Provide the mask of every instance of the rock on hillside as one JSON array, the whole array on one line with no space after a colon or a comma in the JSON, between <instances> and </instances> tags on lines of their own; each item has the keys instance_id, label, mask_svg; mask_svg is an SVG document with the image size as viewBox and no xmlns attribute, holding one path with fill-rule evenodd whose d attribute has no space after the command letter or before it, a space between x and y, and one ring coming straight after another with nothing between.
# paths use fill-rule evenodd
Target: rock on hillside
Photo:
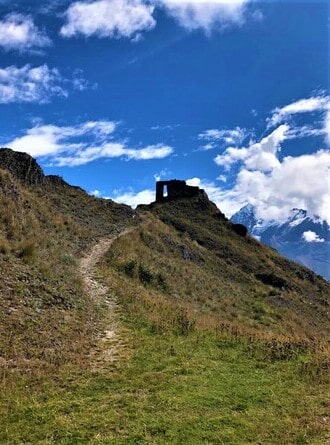
<instances>
[{"instance_id":1,"label":"rock on hillside","mask_svg":"<svg viewBox=\"0 0 330 445\"><path fill-rule=\"evenodd\" d=\"M45 180L45 176L41 168L36 161L36 160L26 153L14 151L8 148L0 148L0 168L5 169L10 171L14 177L29 184L42 184Z\"/></svg>"}]
</instances>

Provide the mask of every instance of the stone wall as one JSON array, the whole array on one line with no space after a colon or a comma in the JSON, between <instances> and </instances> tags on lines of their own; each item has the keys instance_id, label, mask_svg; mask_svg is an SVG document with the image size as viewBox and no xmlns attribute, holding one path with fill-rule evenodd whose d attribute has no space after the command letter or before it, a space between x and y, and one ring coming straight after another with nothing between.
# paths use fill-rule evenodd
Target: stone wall
<instances>
[{"instance_id":1,"label":"stone wall","mask_svg":"<svg viewBox=\"0 0 330 445\"><path fill-rule=\"evenodd\" d=\"M160 202L166 200L171 200L181 198L185 198L197 196L201 191L198 187L188 186L185 181L181 180L171 180L169 181L158 181L156 184L156 202ZM165 189L168 192L165 196Z\"/></svg>"}]
</instances>

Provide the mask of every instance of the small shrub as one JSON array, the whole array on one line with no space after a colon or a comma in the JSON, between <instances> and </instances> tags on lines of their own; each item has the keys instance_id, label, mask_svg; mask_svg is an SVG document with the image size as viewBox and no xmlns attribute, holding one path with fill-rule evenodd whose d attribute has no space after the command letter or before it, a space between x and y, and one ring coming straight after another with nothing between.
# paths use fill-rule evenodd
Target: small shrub
<instances>
[{"instance_id":1,"label":"small shrub","mask_svg":"<svg viewBox=\"0 0 330 445\"><path fill-rule=\"evenodd\" d=\"M288 284L284 278L279 277L272 273L260 273L255 275L257 279L263 283L264 284L280 289L289 287Z\"/></svg>"},{"instance_id":2,"label":"small shrub","mask_svg":"<svg viewBox=\"0 0 330 445\"><path fill-rule=\"evenodd\" d=\"M151 271L148 268L148 267L140 263L138 273L139 273L139 277L140 281L144 284L150 284L153 279L153 275Z\"/></svg>"},{"instance_id":3,"label":"small shrub","mask_svg":"<svg viewBox=\"0 0 330 445\"><path fill-rule=\"evenodd\" d=\"M73 265L77 264L76 263L76 259L73 255L69 254L63 254L61 260L62 258L62 262L68 265L72 264Z\"/></svg>"},{"instance_id":4,"label":"small shrub","mask_svg":"<svg viewBox=\"0 0 330 445\"><path fill-rule=\"evenodd\" d=\"M137 265L137 261L133 259L132 259L126 263L123 268L126 275L133 277L134 273L135 270Z\"/></svg>"}]
</instances>

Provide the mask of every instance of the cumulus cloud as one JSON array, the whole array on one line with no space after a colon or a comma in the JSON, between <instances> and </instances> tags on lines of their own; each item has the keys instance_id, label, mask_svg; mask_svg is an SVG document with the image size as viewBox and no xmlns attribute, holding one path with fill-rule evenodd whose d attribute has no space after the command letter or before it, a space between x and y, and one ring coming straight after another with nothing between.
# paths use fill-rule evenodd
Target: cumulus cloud
<instances>
[{"instance_id":1,"label":"cumulus cloud","mask_svg":"<svg viewBox=\"0 0 330 445\"><path fill-rule=\"evenodd\" d=\"M26 152L35 157L45 157L51 165L66 166L75 166L85 164L101 158L117 158L121 157L130 160L139 160L160 159L169 155L173 152L173 148L164 144L157 144L139 148L128 148L124 142L114 140L114 134L118 124L111 121L89 121L82 124L73 126L37 125L27 131L25 135L8 142L6 145L14 150Z\"/></svg>"},{"instance_id":2,"label":"cumulus cloud","mask_svg":"<svg viewBox=\"0 0 330 445\"><path fill-rule=\"evenodd\" d=\"M21 52L32 51L38 50L51 44L51 41L45 33L37 28L30 16L23 15L23 14L12 13L4 17L4 18L0 23L0 47L7 51L10 50L17 50Z\"/></svg>"},{"instance_id":3,"label":"cumulus cloud","mask_svg":"<svg viewBox=\"0 0 330 445\"><path fill-rule=\"evenodd\" d=\"M257 169L263 171L269 171L280 165L277 155L281 148L281 144L286 138L286 134L290 128L286 125L282 125L276 129L269 135L263 138L260 142L252 143L247 147L237 148L239 147L228 147L223 154L216 156L215 161L219 166L223 166L228 170L234 163L242 161L247 169Z\"/></svg>"},{"instance_id":4,"label":"cumulus cloud","mask_svg":"<svg viewBox=\"0 0 330 445\"><path fill-rule=\"evenodd\" d=\"M141 32L151 30L157 24L153 16L154 6L141 0L98 0L93 2L79 1L71 4L65 14L66 19L66 23L61 29L60 34L64 37L72 37L78 35L82 35L87 37L94 36L102 38L136 38Z\"/></svg>"},{"instance_id":5,"label":"cumulus cloud","mask_svg":"<svg viewBox=\"0 0 330 445\"><path fill-rule=\"evenodd\" d=\"M228 147L214 158L215 163L227 171L231 171L230 188L221 187L216 184L198 179L213 196L216 203L227 216L231 215L249 202L256 207L257 217L268 220L285 220L289 214L292 208L302 208L330 223L330 151L324 148L311 153L294 156L281 157L281 149L284 143L288 140L319 136L330 133L329 98L324 96L319 96L311 98L299 100L281 108L276 108L273 112L271 118L276 127L268 135L264 136L258 141L251 140L244 146L237 145ZM309 113L309 125L295 126L295 116L302 113ZM312 123L315 110L326 114L324 126L320 129L318 115L316 126ZM224 176L220 173L219 180ZM291 117L289 126L288 117Z\"/></svg>"},{"instance_id":6,"label":"cumulus cloud","mask_svg":"<svg viewBox=\"0 0 330 445\"><path fill-rule=\"evenodd\" d=\"M235 185L229 190L220 190L218 196L218 206L229 216L247 203L253 204L256 208L258 217L268 220L285 220L292 208L299 208L306 209L311 214L317 215L330 223L329 177L330 165L330 150L320 150L315 153L296 156L287 156L281 160L277 153L278 147L275 142L272 153L268 152L264 154L260 151L250 153L248 148L244 148L240 155L238 150L233 153L229 152L222 158L216 158L219 165L231 165L235 162L243 162L235 178ZM259 143L259 149L264 145Z\"/></svg>"},{"instance_id":7,"label":"cumulus cloud","mask_svg":"<svg viewBox=\"0 0 330 445\"><path fill-rule=\"evenodd\" d=\"M271 170L264 169L265 165L261 165L262 168L250 169L243 164L236 177L234 186L229 190L219 188L216 202L226 215L230 216L246 204L251 202L256 208L257 216L266 220L285 220L289 214L292 208L306 209L311 215L317 215L330 224L329 181L325 178L329 178L330 162L330 152L326 150L320 150L315 153L298 156L287 156L281 160L277 158L276 164Z\"/></svg>"},{"instance_id":8,"label":"cumulus cloud","mask_svg":"<svg viewBox=\"0 0 330 445\"><path fill-rule=\"evenodd\" d=\"M310 243L315 242L320 243L325 242L325 239L319 237L315 232L311 231L307 231L302 234L302 238L307 242Z\"/></svg>"},{"instance_id":9,"label":"cumulus cloud","mask_svg":"<svg viewBox=\"0 0 330 445\"><path fill-rule=\"evenodd\" d=\"M66 22L59 33L64 37L72 37L77 35L115 38L129 38L133 41L139 41L143 32L153 29L156 25L155 12L156 8L163 8L166 13L177 21L179 25L189 31L200 29L209 34L214 30L222 31L230 26L242 26L248 19L259 20L263 17L260 11L255 10L247 17L248 6L253 0L130 0L101 0L87 1L75 1L70 5L65 14Z\"/></svg>"},{"instance_id":10,"label":"cumulus cloud","mask_svg":"<svg viewBox=\"0 0 330 445\"><path fill-rule=\"evenodd\" d=\"M41 104L49 102L51 96L68 97L69 94L67 86L75 90L82 91L88 88L95 88L95 85L90 85L83 77L81 70L76 70L73 74L71 79L67 79L62 76L57 68L51 68L46 64L37 67L33 67L29 64L22 67L10 66L0 69L0 103L4 104L15 103L37 103Z\"/></svg>"},{"instance_id":11,"label":"cumulus cloud","mask_svg":"<svg viewBox=\"0 0 330 445\"><path fill-rule=\"evenodd\" d=\"M330 223L329 192L329 185L326 179L329 175L330 163L330 152L320 149L317 153L292 157L289 156L284 158L278 167L267 173L258 170L250 171L245 168L241 169L237 177L235 186L232 191L232 197L241 201L244 199L252 204L256 205L258 216L264 219L269 219L282 220L286 218L292 208L299 208L306 209L311 215L317 215Z\"/></svg>"},{"instance_id":12,"label":"cumulus cloud","mask_svg":"<svg viewBox=\"0 0 330 445\"><path fill-rule=\"evenodd\" d=\"M168 14L172 16L180 25L190 31L201 29L208 33L215 29L221 30L226 28L231 25L242 25L246 19L245 15L247 6L249 0L168 0L160 0L156 3L162 4L166 10Z\"/></svg>"}]
</instances>

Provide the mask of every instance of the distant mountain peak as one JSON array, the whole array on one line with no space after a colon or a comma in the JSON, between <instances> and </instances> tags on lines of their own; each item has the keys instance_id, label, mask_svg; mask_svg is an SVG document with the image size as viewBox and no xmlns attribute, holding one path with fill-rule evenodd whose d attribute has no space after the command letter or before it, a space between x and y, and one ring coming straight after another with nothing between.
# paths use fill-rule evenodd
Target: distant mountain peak
<instances>
[{"instance_id":1,"label":"distant mountain peak","mask_svg":"<svg viewBox=\"0 0 330 445\"><path fill-rule=\"evenodd\" d=\"M316 215L312 215L305 209L297 208L293 208L290 212L288 216L284 221L268 220L257 218L256 213L256 209L253 205L248 204L232 216L231 221L235 223L243 223L248 229L250 234L260 241L271 246L284 255L297 262L301 263L328 279L330 279L330 228L326 221ZM307 233L313 233L313 237L307 237L303 235Z\"/></svg>"}]
</instances>

